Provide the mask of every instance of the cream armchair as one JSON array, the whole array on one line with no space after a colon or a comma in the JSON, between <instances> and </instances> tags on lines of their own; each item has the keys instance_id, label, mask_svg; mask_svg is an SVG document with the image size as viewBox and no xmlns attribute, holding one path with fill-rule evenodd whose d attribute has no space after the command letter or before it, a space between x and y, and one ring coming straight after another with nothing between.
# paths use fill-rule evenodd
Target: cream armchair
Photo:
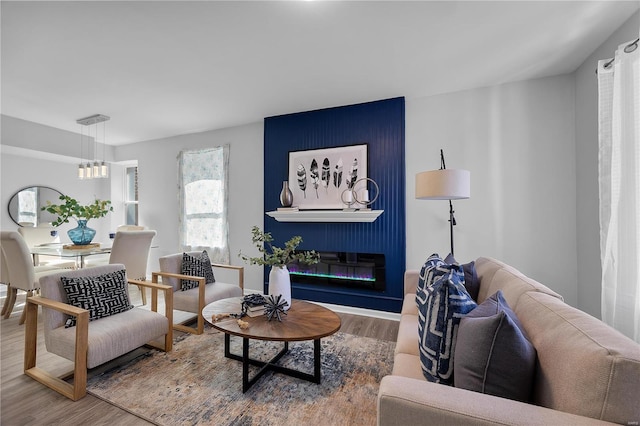
<instances>
[{"instance_id":1,"label":"cream armchair","mask_svg":"<svg viewBox=\"0 0 640 426\"><path fill-rule=\"evenodd\" d=\"M237 284L232 284L221 282L205 283L206 278L182 275L182 253L159 257L160 272L152 272L152 282L157 283L160 276L163 283L171 286L174 292L173 297L173 307L177 310L193 313L197 315L197 324L195 329L182 324L174 324L173 329L195 334L202 334L204 327L204 321L202 314L203 307L214 301L226 298L243 296L244 287L244 267L212 263L213 269L220 268L237 271ZM198 281L198 287L185 291L181 291L180 279L186 279ZM156 309L157 303L152 294L152 308ZM196 257L202 253L194 251L187 253Z\"/></svg>"},{"instance_id":2,"label":"cream armchair","mask_svg":"<svg viewBox=\"0 0 640 426\"><path fill-rule=\"evenodd\" d=\"M123 270L124 264L112 264L93 268L62 272L42 277L40 283L42 297L31 297L27 299L26 316L24 370L25 374L67 397L75 401L85 396L86 392L87 370L95 367L144 345L148 345L168 352L172 350L173 292L170 286L128 279L128 283L151 288L152 296L157 300L157 291L164 292L165 315L137 307L89 322L89 311L84 309L67 304L67 294L63 289L62 278L94 277ZM38 305L43 307L43 323L45 343L47 351L75 362L73 373L73 385L36 366L36 352L38 336ZM68 328L64 326L71 315L76 317L76 325ZM161 343L155 340L161 338Z\"/></svg>"}]
</instances>

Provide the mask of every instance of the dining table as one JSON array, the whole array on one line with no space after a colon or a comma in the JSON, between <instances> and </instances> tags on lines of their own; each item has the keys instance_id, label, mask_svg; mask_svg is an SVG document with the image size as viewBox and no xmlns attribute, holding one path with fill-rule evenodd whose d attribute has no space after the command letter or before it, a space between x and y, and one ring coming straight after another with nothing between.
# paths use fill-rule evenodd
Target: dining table
<instances>
[{"instance_id":1,"label":"dining table","mask_svg":"<svg viewBox=\"0 0 640 426\"><path fill-rule=\"evenodd\" d=\"M38 255L54 256L63 259L75 258L77 267L84 268L85 264L85 258L95 255L104 254L110 254L112 247L112 242L103 244L101 243L95 243L85 248L71 248L72 244L62 243L51 243L41 244L31 247L30 250L35 262Z\"/></svg>"}]
</instances>

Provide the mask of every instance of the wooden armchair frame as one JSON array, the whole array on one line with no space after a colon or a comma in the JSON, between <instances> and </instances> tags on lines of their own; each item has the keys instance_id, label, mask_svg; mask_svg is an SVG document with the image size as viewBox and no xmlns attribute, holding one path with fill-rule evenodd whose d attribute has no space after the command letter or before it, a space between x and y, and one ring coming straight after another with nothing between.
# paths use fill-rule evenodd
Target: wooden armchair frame
<instances>
[{"instance_id":1,"label":"wooden armchair frame","mask_svg":"<svg viewBox=\"0 0 640 426\"><path fill-rule=\"evenodd\" d=\"M205 286L206 288L205 278L197 276L192 276L167 272L152 272L152 283L158 283L158 277L162 277L184 279L198 281L198 301L197 324L195 328L181 324L174 324L172 329L179 331L195 334L202 334L204 330L204 319L202 315L202 311L205 305ZM236 270L238 273L238 285L244 293L244 267L231 265L212 263L212 267L225 269ZM152 293L152 298L151 305L153 310L157 310L157 294Z\"/></svg>"},{"instance_id":2,"label":"wooden armchair frame","mask_svg":"<svg viewBox=\"0 0 640 426\"><path fill-rule=\"evenodd\" d=\"M26 314L24 366L24 374L30 377L70 399L76 401L86 396L89 311L57 301L38 296L28 298L25 306ZM49 308L76 317L75 351L74 370L58 377L36 366L37 356L37 338L38 306ZM151 288L153 294L157 301L157 294L159 290L164 292L165 300L165 315L169 322L168 332L165 337L163 346L149 341L146 345L168 352L172 351L173 331L171 325L173 321L173 290L171 286L130 279L127 280L129 284ZM75 378L73 384L68 383L64 379L71 377ZM157 313L157 307L151 310Z\"/></svg>"}]
</instances>

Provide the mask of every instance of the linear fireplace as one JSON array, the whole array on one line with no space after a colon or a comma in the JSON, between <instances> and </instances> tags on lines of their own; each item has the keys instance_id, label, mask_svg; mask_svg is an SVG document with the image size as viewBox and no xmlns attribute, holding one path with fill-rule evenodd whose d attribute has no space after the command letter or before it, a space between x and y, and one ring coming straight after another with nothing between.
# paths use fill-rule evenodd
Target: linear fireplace
<instances>
[{"instance_id":1,"label":"linear fireplace","mask_svg":"<svg viewBox=\"0 0 640 426\"><path fill-rule=\"evenodd\" d=\"M313 265L308 265L293 263L287 266L289 270L292 283L301 284L310 284L369 289L379 291L384 291L386 286L385 271L385 258L384 254L344 252L320 252L320 262Z\"/></svg>"}]
</instances>

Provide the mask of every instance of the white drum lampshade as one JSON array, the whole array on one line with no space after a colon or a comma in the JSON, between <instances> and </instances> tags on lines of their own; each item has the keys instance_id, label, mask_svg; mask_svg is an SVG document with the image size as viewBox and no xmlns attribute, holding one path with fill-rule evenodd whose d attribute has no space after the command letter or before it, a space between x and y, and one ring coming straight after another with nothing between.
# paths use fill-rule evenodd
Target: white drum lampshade
<instances>
[{"instance_id":1,"label":"white drum lampshade","mask_svg":"<svg viewBox=\"0 0 640 426\"><path fill-rule=\"evenodd\" d=\"M438 200L448 200L465 199L470 198L470 173L468 170L456 169L442 169L438 170L427 171L416 174L415 199Z\"/></svg>"}]
</instances>

